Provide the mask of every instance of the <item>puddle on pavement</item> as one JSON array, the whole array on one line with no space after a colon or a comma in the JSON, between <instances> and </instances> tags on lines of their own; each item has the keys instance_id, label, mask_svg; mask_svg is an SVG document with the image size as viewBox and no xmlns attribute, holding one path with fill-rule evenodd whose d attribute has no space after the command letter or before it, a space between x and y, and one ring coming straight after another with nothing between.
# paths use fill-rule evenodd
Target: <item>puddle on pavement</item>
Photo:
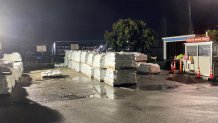
<instances>
[{"instance_id":1,"label":"puddle on pavement","mask_svg":"<svg viewBox=\"0 0 218 123\"><path fill-rule=\"evenodd\" d=\"M155 85L150 85L136 86L132 86L128 88L139 90L154 91L165 91L166 90L175 89L179 87L179 85L172 85L162 84L159 84Z\"/></svg>"}]
</instances>

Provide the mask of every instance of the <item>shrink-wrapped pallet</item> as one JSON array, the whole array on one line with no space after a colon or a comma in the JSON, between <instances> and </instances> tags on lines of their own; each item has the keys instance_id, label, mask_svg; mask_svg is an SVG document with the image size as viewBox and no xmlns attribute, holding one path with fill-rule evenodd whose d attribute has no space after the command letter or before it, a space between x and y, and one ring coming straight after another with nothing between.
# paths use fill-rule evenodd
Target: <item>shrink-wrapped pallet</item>
<instances>
[{"instance_id":1,"label":"shrink-wrapped pallet","mask_svg":"<svg viewBox=\"0 0 218 123\"><path fill-rule=\"evenodd\" d=\"M112 86L117 86L124 85L135 84L136 82L136 75L135 70L131 69L133 70L129 69L125 70L117 70L107 69L105 74L104 81L106 83Z\"/></svg>"},{"instance_id":2,"label":"shrink-wrapped pallet","mask_svg":"<svg viewBox=\"0 0 218 123\"><path fill-rule=\"evenodd\" d=\"M91 78L94 77L94 70L92 66L86 64L82 64L81 67L81 73L85 74L86 75Z\"/></svg>"},{"instance_id":3,"label":"shrink-wrapped pallet","mask_svg":"<svg viewBox=\"0 0 218 123\"><path fill-rule=\"evenodd\" d=\"M99 54L95 55L93 62L93 67L96 68L104 68L104 62L105 54Z\"/></svg>"},{"instance_id":4,"label":"shrink-wrapped pallet","mask_svg":"<svg viewBox=\"0 0 218 123\"><path fill-rule=\"evenodd\" d=\"M98 68L94 68L94 79L95 79L102 82L104 81L105 73L106 73L106 69Z\"/></svg>"},{"instance_id":5,"label":"shrink-wrapped pallet","mask_svg":"<svg viewBox=\"0 0 218 123\"><path fill-rule=\"evenodd\" d=\"M134 68L136 67L135 64L135 57L133 53L129 53L117 52L108 52L110 53L106 53L104 60L104 68L115 69L113 70L120 69Z\"/></svg>"},{"instance_id":6,"label":"shrink-wrapped pallet","mask_svg":"<svg viewBox=\"0 0 218 123\"><path fill-rule=\"evenodd\" d=\"M160 73L160 66L158 64L148 63L143 63L139 64L139 66L137 68L137 72L142 73L149 73L147 74L151 73L149 74L155 74Z\"/></svg>"}]
</instances>

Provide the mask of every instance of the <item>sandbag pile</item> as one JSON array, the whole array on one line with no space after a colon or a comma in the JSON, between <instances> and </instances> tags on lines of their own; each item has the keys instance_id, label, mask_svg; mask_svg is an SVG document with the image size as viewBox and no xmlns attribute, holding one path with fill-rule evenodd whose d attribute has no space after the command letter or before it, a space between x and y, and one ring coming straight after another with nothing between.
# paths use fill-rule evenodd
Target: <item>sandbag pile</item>
<instances>
[{"instance_id":1,"label":"sandbag pile","mask_svg":"<svg viewBox=\"0 0 218 123\"><path fill-rule=\"evenodd\" d=\"M130 84L134 84L136 83L135 78L136 78L135 67L135 57L133 53L129 53L119 52L120 53L112 52L108 52L110 53L106 53L104 61L104 68L106 68L106 74L105 72L104 82L112 86L116 86Z\"/></svg>"},{"instance_id":2,"label":"sandbag pile","mask_svg":"<svg viewBox=\"0 0 218 123\"><path fill-rule=\"evenodd\" d=\"M160 73L160 66L158 64L148 63L143 63L139 64L139 66L137 68L137 72L139 73L152 74L156 74Z\"/></svg>"},{"instance_id":3,"label":"sandbag pile","mask_svg":"<svg viewBox=\"0 0 218 123\"><path fill-rule=\"evenodd\" d=\"M94 70L92 67L92 62L94 54L93 52L83 51L82 50L81 57L81 73L85 74L86 75L91 78L92 76L93 78Z\"/></svg>"},{"instance_id":4,"label":"sandbag pile","mask_svg":"<svg viewBox=\"0 0 218 123\"><path fill-rule=\"evenodd\" d=\"M15 85L16 82L19 81L20 77L22 76L23 70L23 64L21 55L19 53L13 52L15 53L8 54L4 54L3 58L1 59L0 68L0 94L6 94L11 93L12 90Z\"/></svg>"},{"instance_id":5,"label":"sandbag pile","mask_svg":"<svg viewBox=\"0 0 218 123\"><path fill-rule=\"evenodd\" d=\"M136 83L135 80L135 68L136 66L135 61L135 57L134 53L116 52L101 53L84 51L70 51L71 53L72 66L71 68L76 71L84 74L99 81L105 81L103 82L110 84L108 85L114 86L126 84L132 84Z\"/></svg>"},{"instance_id":6,"label":"sandbag pile","mask_svg":"<svg viewBox=\"0 0 218 123\"><path fill-rule=\"evenodd\" d=\"M71 56L71 69L72 69L78 72L81 72L81 53L83 52L79 51L72 51Z\"/></svg>"}]
</instances>

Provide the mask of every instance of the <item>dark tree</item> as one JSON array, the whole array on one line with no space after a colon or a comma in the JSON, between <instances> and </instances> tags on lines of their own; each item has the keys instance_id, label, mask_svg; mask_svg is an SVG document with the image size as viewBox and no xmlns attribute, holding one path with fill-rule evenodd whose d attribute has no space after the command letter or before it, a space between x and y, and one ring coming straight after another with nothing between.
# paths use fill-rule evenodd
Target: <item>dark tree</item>
<instances>
[{"instance_id":1,"label":"dark tree","mask_svg":"<svg viewBox=\"0 0 218 123\"><path fill-rule=\"evenodd\" d=\"M146 23L140 20L122 19L120 19L120 20L113 24L112 27L112 31L110 32L106 31L104 37L107 42L108 46L112 48L116 51L130 51L145 52L145 50L149 50L152 44L155 40L155 33L151 29L147 28Z\"/></svg>"}]
</instances>

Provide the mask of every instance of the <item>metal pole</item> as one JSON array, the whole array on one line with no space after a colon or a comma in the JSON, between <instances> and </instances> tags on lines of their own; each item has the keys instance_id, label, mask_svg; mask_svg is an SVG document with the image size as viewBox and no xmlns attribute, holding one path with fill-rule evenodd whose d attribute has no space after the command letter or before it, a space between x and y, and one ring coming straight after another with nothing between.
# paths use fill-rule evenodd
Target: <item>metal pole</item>
<instances>
[{"instance_id":1,"label":"metal pole","mask_svg":"<svg viewBox=\"0 0 218 123\"><path fill-rule=\"evenodd\" d=\"M192 15L191 8L191 0L188 0L188 4L189 18L189 33L192 34L193 32L192 21L192 17L191 13Z\"/></svg>"}]
</instances>

